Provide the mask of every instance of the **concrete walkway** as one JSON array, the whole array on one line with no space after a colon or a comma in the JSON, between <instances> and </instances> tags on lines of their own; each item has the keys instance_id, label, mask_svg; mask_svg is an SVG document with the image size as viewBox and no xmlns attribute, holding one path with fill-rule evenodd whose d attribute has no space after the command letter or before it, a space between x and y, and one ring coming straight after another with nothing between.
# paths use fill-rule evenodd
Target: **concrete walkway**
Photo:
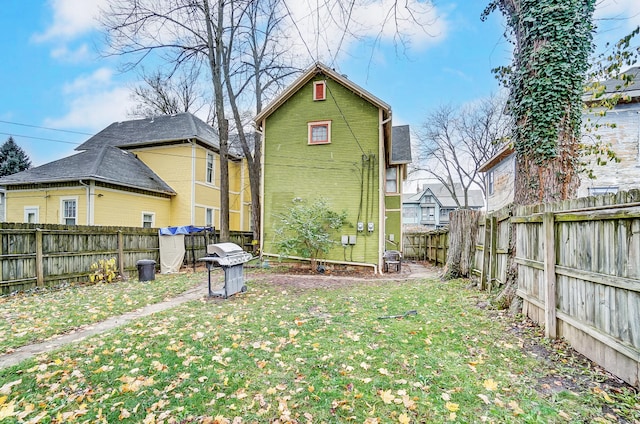
<instances>
[{"instance_id":1,"label":"concrete walkway","mask_svg":"<svg viewBox=\"0 0 640 424\"><path fill-rule=\"evenodd\" d=\"M51 351L71 343L76 343L90 337L124 325L133 320L175 307L188 301L200 299L208 294L206 279L203 283L169 300L155 304L121 315L113 317L103 321L78 328L65 335L55 336L51 339L44 342L23 346L8 354L0 355L0 369L12 366L37 355ZM393 273L385 274L389 279L398 280L399 276L402 280L430 278L438 278L438 268L430 268L418 263L403 263L400 275Z\"/></svg>"}]
</instances>

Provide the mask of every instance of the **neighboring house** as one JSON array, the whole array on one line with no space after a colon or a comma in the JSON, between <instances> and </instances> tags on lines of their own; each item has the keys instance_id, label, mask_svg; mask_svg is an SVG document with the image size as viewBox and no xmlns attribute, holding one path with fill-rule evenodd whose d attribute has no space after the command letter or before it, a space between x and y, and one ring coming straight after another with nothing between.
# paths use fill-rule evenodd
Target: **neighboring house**
<instances>
[{"instance_id":1,"label":"neighboring house","mask_svg":"<svg viewBox=\"0 0 640 424\"><path fill-rule=\"evenodd\" d=\"M479 172L486 172L486 207L488 212L498 210L514 201L514 194L515 170L515 152L511 145L506 145L479 168Z\"/></svg>"},{"instance_id":2,"label":"neighboring house","mask_svg":"<svg viewBox=\"0 0 640 424\"><path fill-rule=\"evenodd\" d=\"M427 229L434 229L446 226L449 222L449 213L460 208L449 190L441 183L435 184L426 184L415 194L405 194L403 197L403 223L406 228L412 228L423 227ZM481 190L469 190L467 206L471 209L480 209L484 207L484 200ZM462 188L460 184L454 184L454 191L460 204L464 206L464 196Z\"/></svg>"},{"instance_id":3,"label":"neighboring house","mask_svg":"<svg viewBox=\"0 0 640 424\"><path fill-rule=\"evenodd\" d=\"M5 188L6 221L75 225L161 227L187 225L218 226L220 209L219 147L217 135L213 128L189 113L175 114L113 123L76 148L77 154L18 173L0 179L0 185ZM246 182L246 166L240 155L233 153L229 165L230 187L230 230L249 230L250 196Z\"/></svg>"},{"instance_id":4,"label":"neighboring house","mask_svg":"<svg viewBox=\"0 0 640 424\"><path fill-rule=\"evenodd\" d=\"M311 201L317 198L325 198L331 209L337 212L345 210L352 227L346 227L335 237L338 244L327 257L328 262L353 263L381 268L384 250L402 250L402 220L401 207L402 183L406 176L406 166L411 160L409 126L392 127L390 106L348 79L319 62L311 67L260 113L255 118L256 125L263 135L262 233L260 250L266 255L278 255L274 245L274 235L282 214L286 212L295 198ZM342 236L348 236L346 246L341 246Z\"/></svg>"},{"instance_id":5,"label":"neighboring house","mask_svg":"<svg viewBox=\"0 0 640 424\"><path fill-rule=\"evenodd\" d=\"M635 67L625 72L634 75L634 82L621 89L623 83L619 80L609 80L604 82L604 97L620 93L625 97L612 109L602 116L603 109L596 108L583 114L583 121L597 124L599 128L593 132L583 134L584 143L590 143L596 135L600 136L602 142L610 144L620 162L608 162L604 165L595 164L595 159L589 161L589 166L596 178L591 180L585 173L580 173L580 185L577 191L577 197L597 195L633 189L640 185L640 67ZM515 154L512 147L507 146L478 169L482 172L487 172L487 211L494 211L500 209L513 201L514 195L515 165ZM591 100L585 96L584 101L588 106Z\"/></svg>"}]
</instances>

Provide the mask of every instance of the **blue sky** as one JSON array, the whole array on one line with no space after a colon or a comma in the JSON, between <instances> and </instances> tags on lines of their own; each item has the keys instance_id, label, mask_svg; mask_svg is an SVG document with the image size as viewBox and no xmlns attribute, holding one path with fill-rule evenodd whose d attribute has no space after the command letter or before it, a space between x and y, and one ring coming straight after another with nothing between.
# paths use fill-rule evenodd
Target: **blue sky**
<instances>
[{"instance_id":1,"label":"blue sky","mask_svg":"<svg viewBox=\"0 0 640 424\"><path fill-rule=\"evenodd\" d=\"M138 77L136 72L122 73L118 72L119 57L101 57L102 39L93 16L105 0L4 0L0 23L5 35L1 41L5 57L0 72L3 90L0 100L0 141L5 141L10 134L26 152L36 166L72 154L75 147L112 122L128 119L127 113L133 105L129 94ZM434 7L424 9L424 18L430 22L427 34L409 25L404 28L410 36L411 47L406 53L399 53L390 33L382 33L378 49L371 51L371 34L364 32L365 41L351 41L342 45L343 53L330 65L393 107L394 124L409 124L416 129L423 122L427 113L442 104L462 105L496 92L499 88L491 72L492 68L510 63L511 46L503 37L503 21L497 12L486 22L479 21L486 0L465 0L453 1L437 0ZM615 39L640 23L640 0L605 0L599 5L597 15L600 31L596 39L598 44ZM373 26L391 0L379 0L380 6L357 11L361 21ZM306 14L304 0L291 0L292 13ZM424 1L408 0L417 7L424 7Z\"/></svg>"}]
</instances>

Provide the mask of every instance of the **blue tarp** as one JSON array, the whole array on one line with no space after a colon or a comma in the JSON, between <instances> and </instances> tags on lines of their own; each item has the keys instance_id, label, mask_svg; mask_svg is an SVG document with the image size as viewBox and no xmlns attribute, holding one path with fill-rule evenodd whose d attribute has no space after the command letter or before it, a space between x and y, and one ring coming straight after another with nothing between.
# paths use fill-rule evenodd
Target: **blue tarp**
<instances>
[{"instance_id":1,"label":"blue tarp","mask_svg":"<svg viewBox=\"0 0 640 424\"><path fill-rule=\"evenodd\" d=\"M165 235L169 236L174 235L183 234L187 235L204 231L208 229L208 227L198 227L191 225L187 226L165 227L159 229L159 235Z\"/></svg>"}]
</instances>

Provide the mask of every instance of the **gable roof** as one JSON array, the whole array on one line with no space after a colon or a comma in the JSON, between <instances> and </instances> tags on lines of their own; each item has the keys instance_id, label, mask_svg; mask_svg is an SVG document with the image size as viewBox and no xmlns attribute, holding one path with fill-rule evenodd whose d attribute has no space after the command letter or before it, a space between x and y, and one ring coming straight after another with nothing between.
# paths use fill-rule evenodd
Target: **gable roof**
<instances>
[{"instance_id":1,"label":"gable roof","mask_svg":"<svg viewBox=\"0 0 640 424\"><path fill-rule=\"evenodd\" d=\"M0 178L0 185L6 186L27 184L50 183L84 180L92 180L167 194L176 194L174 190L132 153L111 146L107 146L100 149L92 149L52 162L11 175Z\"/></svg>"},{"instance_id":2,"label":"gable roof","mask_svg":"<svg viewBox=\"0 0 640 424\"><path fill-rule=\"evenodd\" d=\"M273 100L260 112L254 118L255 125L260 125L261 121L270 115L283 104L303 86L318 74L324 74L350 90L355 94L365 99L377 107L383 109L389 116L391 113L391 107L386 103L356 84L334 70L319 62L317 62L310 67L278 96Z\"/></svg>"},{"instance_id":3,"label":"gable roof","mask_svg":"<svg viewBox=\"0 0 640 424\"><path fill-rule=\"evenodd\" d=\"M420 203L423 196L430 194L434 195L434 200L444 208L456 208L458 207L453 197L444 184L438 183L431 184L425 184L422 191L407 196L403 198L403 204L413 204ZM468 192L468 206L474 208L479 208L484 206L484 200L481 189L476 190L470 189ZM458 194L458 199L461 204L464 204L463 194L464 192L460 184L457 183L453 185L455 193Z\"/></svg>"},{"instance_id":4,"label":"gable roof","mask_svg":"<svg viewBox=\"0 0 640 424\"><path fill-rule=\"evenodd\" d=\"M407 164L412 162L411 152L410 125L405 125L401 126L392 126L391 150L390 164Z\"/></svg>"},{"instance_id":5,"label":"gable roof","mask_svg":"<svg viewBox=\"0 0 640 424\"><path fill-rule=\"evenodd\" d=\"M172 115L162 115L151 118L137 119L113 123L87 140L75 149L79 151L94 149L99 149L106 146L113 146L125 149L136 148L194 139L200 143L218 152L220 146L218 135L214 128L190 113L180 113ZM239 153L235 150L228 153L239 159Z\"/></svg>"},{"instance_id":6,"label":"gable roof","mask_svg":"<svg viewBox=\"0 0 640 424\"><path fill-rule=\"evenodd\" d=\"M499 150L495 155L488 159L485 163L481 164L477 171L482 172L487 172L494 168L494 167L500 163L506 158L510 156L515 151L513 147L512 143L508 143Z\"/></svg>"}]
</instances>

